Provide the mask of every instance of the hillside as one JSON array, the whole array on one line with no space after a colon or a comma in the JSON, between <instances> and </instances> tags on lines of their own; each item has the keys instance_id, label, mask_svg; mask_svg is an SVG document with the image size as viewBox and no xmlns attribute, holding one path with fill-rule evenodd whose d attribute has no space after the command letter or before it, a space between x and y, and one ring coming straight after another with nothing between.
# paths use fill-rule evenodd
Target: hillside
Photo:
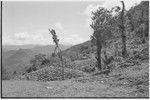
<instances>
[{"instance_id":1,"label":"hillside","mask_svg":"<svg viewBox=\"0 0 150 100\"><path fill-rule=\"evenodd\" d=\"M42 46L38 45L40 46L34 46L31 50L37 53L43 53L41 54L51 55L49 54L53 53L54 49L55 49L55 45L51 45L49 46L50 45ZM64 50L68 48L72 46L70 45L60 45L60 47L63 51Z\"/></svg>"},{"instance_id":2,"label":"hillside","mask_svg":"<svg viewBox=\"0 0 150 100\"><path fill-rule=\"evenodd\" d=\"M103 75L88 76L70 79L68 79L64 81L50 81L46 82L40 81L22 80L2 81L2 93L3 97L62 97L81 97L91 97L95 98L99 97L112 98L116 97L120 98L130 98L128 97L137 98L148 98L149 95L148 90L149 92L148 85L148 71L147 69L149 66L142 64L143 69L141 71L141 66L136 66L121 70L121 69L116 70L117 72L118 73L114 72L109 76L101 76ZM145 85L141 85L141 83L143 84Z\"/></svg>"},{"instance_id":3,"label":"hillside","mask_svg":"<svg viewBox=\"0 0 150 100\"><path fill-rule=\"evenodd\" d=\"M72 60L70 61L79 60L77 59L82 59L82 57L91 57L91 56L96 50L95 46L92 45L91 41L86 41L86 42L76 45L73 46L63 51L62 52L63 56L67 57L68 58Z\"/></svg>"},{"instance_id":4,"label":"hillside","mask_svg":"<svg viewBox=\"0 0 150 100\"><path fill-rule=\"evenodd\" d=\"M18 74L24 70L25 70L25 67L28 66L29 66L29 62L30 60L36 53L35 54L32 50L28 49L20 49L16 51L15 50L7 51L8 52L3 52L2 57L3 57L2 62L3 69L4 67L11 78L11 75L15 72L19 73Z\"/></svg>"},{"instance_id":5,"label":"hillside","mask_svg":"<svg viewBox=\"0 0 150 100\"><path fill-rule=\"evenodd\" d=\"M101 30L97 32L97 28L92 35L96 34L95 37L96 44L94 45L93 41L90 40L70 47L68 46L58 45L57 44L58 40L57 35L53 33L53 37L55 44L63 50L59 53L55 54L53 52L55 47L54 45L48 46L35 46L31 48L26 49L12 50L5 49L2 54L3 58L3 66L6 70L7 73L5 74L9 76L9 79L3 79L2 86L3 91L2 92L3 97L110 97L112 98L117 97L122 98L126 97L127 98L131 97L140 98L149 98L149 33L149 22L148 24L149 18L149 6L148 8L149 2L143 0L140 4L133 7L127 11L124 16L121 16L126 18L122 20L122 26L120 25L119 20L115 19L119 24L108 22L106 17L111 18L102 12L102 14L104 18L102 23L106 21L106 26L100 25ZM111 32L112 31L107 32L104 27L107 27L107 23L115 26L115 29ZM121 51L126 50L126 56L125 54ZM95 18L99 17L97 12ZM124 13L120 13L111 19L119 15ZM111 34L111 38L107 37L107 36ZM105 11L103 8L99 11ZM97 22L95 27L99 25ZM106 38L101 35L106 35ZM110 27L107 29L111 29ZM100 61L100 63L97 62Z\"/></svg>"},{"instance_id":6,"label":"hillside","mask_svg":"<svg viewBox=\"0 0 150 100\"><path fill-rule=\"evenodd\" d=\"M8 76L12 77L10 76L16 71L18 73L24 72L26 69L27 68L30 66L30 61L33 57L34 58L35 55L40 54L46 54L48 56L53 52L55 47L54 45L50 46L36 46L30 45L26 46L28 45L24 46L16 46L10 45L12 46L3 46L2 57L2 64L3 68L5 68L7 72L7 74L9 74ZM69 47L70 46L65 46L61 45L62 50L63 50ZM20 49L18 48L24 48L24 49ZM26 50L25 48L29 48L27 49Z\"/></svg>"}]
</instances>

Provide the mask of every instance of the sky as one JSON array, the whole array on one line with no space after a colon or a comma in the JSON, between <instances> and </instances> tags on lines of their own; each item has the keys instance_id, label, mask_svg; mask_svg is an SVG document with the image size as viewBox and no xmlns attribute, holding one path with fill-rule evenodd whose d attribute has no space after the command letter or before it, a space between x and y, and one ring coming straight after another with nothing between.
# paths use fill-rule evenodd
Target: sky
<instances>
[{"instance_id":1,"label":"sky","mask_svg":"<svg viewBox=\"0 0 150 100\"><path fill-rule=\"evenodd\" d=\"M56 33L58 36L60 44L68 45L69 44L73 45L77 44L90 40L90 36L92 35L93 31L90 27L91 21L91 12L96 10L100 6L105 8L110 9L115 6L121 6L121 5L120 1L116 0L95 1L91 0L93 1L56 1L58 2L52 1L31 1L33 2L27 1L29 2L21 1L22 2L16 1L7 1L3 2L2 26L2 44L5 45L30 45L28 44L37 45L46 45L53 44L53 40L52 39L51 34L49 34L48 28L53 29L55 29ZM127 11L131 7L139 3L142 0L124 0Z\"/></svg>"}]
</instances>

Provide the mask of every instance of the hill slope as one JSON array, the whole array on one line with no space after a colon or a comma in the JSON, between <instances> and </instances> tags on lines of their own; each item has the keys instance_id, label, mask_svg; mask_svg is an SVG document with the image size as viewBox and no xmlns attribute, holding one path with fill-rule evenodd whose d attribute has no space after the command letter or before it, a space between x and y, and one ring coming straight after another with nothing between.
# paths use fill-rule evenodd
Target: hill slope
<instances>
[{"instance_id":1,"label":"hill slope","mask_svg":"<svg viewBox=\"0 0 150 100\"><path fill-rule=\"evenodd\" d=\"M48 46L44 46L38 45L40 46L30 45L19 45L21 46L14 45L16 46L12 45L7 45L5 46L4 44L2 54L2 64L3 68L5 68L10 77L11 77L11 76L14 72L14 71L18 73L25 71L26 66L27 67L29 67L30 63L30 60L36 55L41 53L46 55L50 55L54 50L55 46L54 45ZM71 46L60 45L60 46L62 49L63 50L67 49L67 48ZM19 49L20 48L22 49Z\"/></svg>"},{"instance_id":2,"label":"hill slope","mask_svg":"<svg viewBox=\"0 0 150 100\"><path fill-rule=\"evenodd\" d=\"M3 52L2 66L8 71L6 72L13 73L14 71L18 72L22 71L25 67L29 65L29 62L31 58L35 55L37 54L32 51L33 50L27 49L20 49L16 51L14 51L10 50L12 51Z\"/></svg>"},{"instance_id":3,"label":"hill slope","mask_svg":"<svg viewBox=\"0 0 150 100\"><path fill-rule=\"evenodd\" d=\"M83 43L73 46L63 51L62 52L63 56L64 56L71 59L73 62L75 60L82 59L82 57L86 57L91 55L89 54L93 54L95 51L95 46L93 46L90 40L88 41L87 41Z\"/></svg>"}]
</instances>

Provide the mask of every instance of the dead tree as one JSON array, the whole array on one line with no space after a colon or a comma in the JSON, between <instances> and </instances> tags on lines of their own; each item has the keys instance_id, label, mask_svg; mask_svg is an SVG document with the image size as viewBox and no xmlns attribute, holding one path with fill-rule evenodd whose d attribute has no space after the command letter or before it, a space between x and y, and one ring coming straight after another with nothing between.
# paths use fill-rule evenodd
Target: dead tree
<instances>
[{"instance_id":1,"label":"dead tree","mask_svg":"<svg viewBox=\"0 0 150 100\"><path fill-rule=\"evenodd\" d=\"M124 23L125 25L124 19L125 21L125 13L124 15L125 10L125 6L124 1L121 1L122 5L122 8L121 13L120 10L121 8L118 6L112 8L112 12L115 8L116 10L114 11L118 12L118 14L116 18L118 18L114 20L116 20L115 23L117 22L117 27L118 25L119 29L121 32L122 46L122 56L125 57L127 56L126 43L126 38L125 31L125 27ZM119 15L119 16L118 17L118 15ZM114 16L114 18L115 18L115 17Z\"/></svg>"},{"instance_id":2,"label":"dead tree","mask_svg":"<svg viewBox=\"0 0 150 100\"><path fill-rule=\"evenodd\" d=\"M59 58L61 62L62 67L61 65L62 69L62 80L64 80L65 79L64 74L64 67L63 58L61 52L61 50L59 46L59 40L54 29L50 29L52 30L49 29L49 30L52 36L53 40L53 42L54 42L56 47L55 47L53 55L56 56L54 55L58 55Z\"/></svg>"},{"instance_id":3,"label":"dead tree","mask_svg":"<svg viewBox=\"0 0 150 100\"><path fill-rule=\"evenodd\" d=\"M125 31L124 20L124 16L125 6L123 1L121 1L122 5L122 9L120 17L121 23L120 22L120 27L119 27L121 30L121 35L123 47L122 50L122 56L125 57L127 56L126 43L126 38Z\"/></svg>"}]
</instances>

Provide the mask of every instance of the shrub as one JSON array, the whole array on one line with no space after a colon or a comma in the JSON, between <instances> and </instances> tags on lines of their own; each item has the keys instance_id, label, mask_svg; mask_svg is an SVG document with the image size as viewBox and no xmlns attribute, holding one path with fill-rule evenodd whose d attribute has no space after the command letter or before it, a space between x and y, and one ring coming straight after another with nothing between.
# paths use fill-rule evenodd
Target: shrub
<instances>
[{"instance_id":1,"label":"shrub","mask_svg":"<svg viewBox=\"0 0 150 100\"><path fill-rule=\"evenodd\" d=\"M91 73L95 71L96 70L95 67L90 67L86 66L83 68L82 69L83 72Z\"/></svg>"},{"instance_id":2,"label":"shrub","mask_svg":"<svg viewBox=\"0 0 150 100\"><path fill-rule=\"evenodd\" d=\"M27 80L27 76L29 80L40 81L49 81L62 80L62 69L57 67L52 66L48 67L49 66L45 67L39 70L29 73L25 75ZM65 68L65 72L64 75L65 79L75 78L76 77L80 77L86 75L84 73L77 70L72 70L68 68Z\"/></svg>"}]
</instances>

